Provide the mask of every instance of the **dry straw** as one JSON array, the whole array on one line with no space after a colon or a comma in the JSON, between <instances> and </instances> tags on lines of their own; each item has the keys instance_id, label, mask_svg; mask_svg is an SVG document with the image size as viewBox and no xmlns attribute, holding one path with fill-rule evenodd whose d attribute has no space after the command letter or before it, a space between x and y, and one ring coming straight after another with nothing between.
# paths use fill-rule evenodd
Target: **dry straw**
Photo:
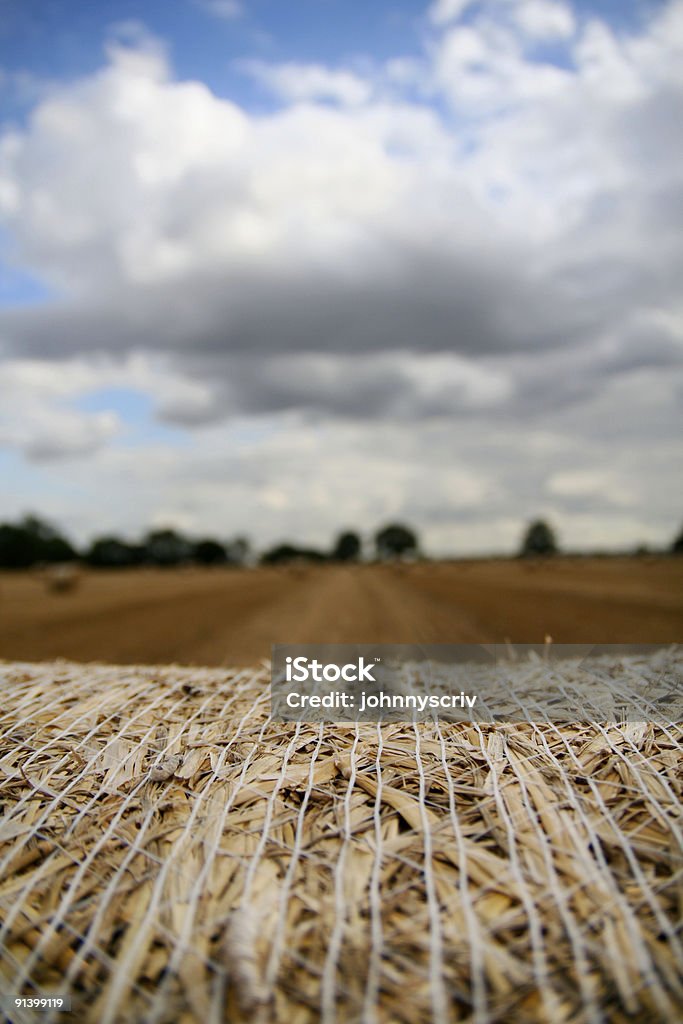
<instances>
[{"instance_id":1,"label":"dry straw","mask_svg":"<svg viewBox=\"0 0 683 1024\"><path fill-rule=\"evenodd\" d=\"M675 1021L682 1013L681 728L650 723L592 726L427 724L283 725L271 721L267 668L243 671L62 664L0 664L0 801L0 989L10 994L70 994L76 1019L97 1022L305 1022L540 1021ZM45 1024L59 1016L42 1011Z\"/></svg>"}]
</instances>

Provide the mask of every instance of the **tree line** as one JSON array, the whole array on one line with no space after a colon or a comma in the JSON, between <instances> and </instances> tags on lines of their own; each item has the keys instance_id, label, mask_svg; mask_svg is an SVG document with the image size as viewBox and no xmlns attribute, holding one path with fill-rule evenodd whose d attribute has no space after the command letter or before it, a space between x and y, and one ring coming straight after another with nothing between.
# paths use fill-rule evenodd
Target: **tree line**
<instances>
[{"instance_id":1,"label":"tree line","mask_svg":"<svg viewBox=\"0 0 683 1024\"><path fill-rule=\"evenodd\" d=\"M125 568L144 565L171 567L191 563L208 566L219 565L239 566L257 561L267 565L276 565L296 561L323 562L351 562L359 560L364 552L361 534L352 530L341 531L329 551L282 542L255 557L247 538L239 536L225 542L212 537L191 538L171 528L150 530L137 543L112 535L97 537L85 549L79 549L53 525L31 514L15 523L0 523L0 569L26 569L38 565L81 561L98 568ZM418 557L420 553L418 535L414 529L402 523L390 523L377 531L372 538L373 555L380 560ZM525 530L518 554L523 557L547 557L559 552L556 533L545 520L534 520ZM670 549L673 553L683 554L683 528L673 542Z\"/></svg>"},{"instance_id":2,"label":"tree line","mask_svg":"<svg viewBox=\"0 0 683 1024\"><path fill-rule=\"evenodd\" d=\"M29 515L16 522L0 522L0 568L23 569L38 565L80 561L98 568L127 568L138 565L174 566L194 562L200 565L243 565L257 560L266 565L276 565L295 560L349 562L360 558L362 547L360 536L352 530L343 530L329 551L286 544L275 545L256 557L247 538L237 537L225 542L212 537L190 538L171 528L148 530L140 540L132 542L110 534L96 538L85 548L79 549L52 524L34 515ZM377 556L383 558L417 555L419 550L417 533L408 526L393 523L377 531L374 540Z\"/></svg>"},{"instance_id":3,"label":"tree line","mask_svg":"<svg viewBox=\"0 0 683 1024\"><path fill-rule=\"evenodd\" d=\"M79 549L51 524L32 514L15 523L0 523L0 568L24 569L39 565L80 561L97 568L125 568L144 565L175 566L190 563L205 565L241 565L258 560L264 564L276 565L295 560L348 562L358 560L362 552L362 541L359 533L349 530L341 532L329 551L286 543L276 545L255 557L247 537L236 537L226 542L212 537L191 538L172 528L150 530L138 541L132 542L114 535L97 536L86 548ZM375 533L374 541L377 557L384 558L418 554L418 539L415 531L401 524L390 524Z\"/></svg>"}]
</instances>

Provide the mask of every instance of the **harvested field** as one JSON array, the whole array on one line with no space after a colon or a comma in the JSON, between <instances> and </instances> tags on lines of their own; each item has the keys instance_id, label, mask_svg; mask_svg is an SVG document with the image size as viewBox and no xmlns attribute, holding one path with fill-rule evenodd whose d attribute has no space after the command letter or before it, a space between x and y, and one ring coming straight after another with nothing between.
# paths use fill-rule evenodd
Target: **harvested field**
<instances>
[{"instance_id":1,"label":"harvested field","mask_svg":"<svg viewBox=\"0 0 683 1024\"><path fill-rule=\"evenodd\" d=\"M617 726L451 725L284 725L270 721L267 668L249 671L62 664L0 666L2 694L0 768L0 918L0 973L5 993L70 992L76 1019L95 1022L377 1022L673 1022L683 1014L681 920L681 728L643 723ZM41 1021L68 1019L43 1011Z\"/></svg>"},{"instance_id":2,"label":"harvested field","mask_svg":"<svg viewBox=\"0 0 683 1024\"><path fill-rule=\"evenodd\" d=\"M641 643L678 642L683 636L683 558L652 557L588 559L560 558L543 562L502 560L418 564L265 568L254 570L189 569L83 573L79 586L65 593L52 593L39 575L0 573L0 657L25 660L61 657L122 663L178 663L206 665L249 665L269 656L273 642L368 642L372 643L523 642L542 643L548 634L557 642Z\"/></svg>"}]
</instances>

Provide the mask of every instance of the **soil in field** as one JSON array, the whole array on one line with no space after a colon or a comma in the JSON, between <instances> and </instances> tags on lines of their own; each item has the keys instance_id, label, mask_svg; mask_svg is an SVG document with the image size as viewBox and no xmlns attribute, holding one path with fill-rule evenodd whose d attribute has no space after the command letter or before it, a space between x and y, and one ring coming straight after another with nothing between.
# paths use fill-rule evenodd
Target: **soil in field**
<instances>
[{"instance_id":1,"label":"soil in field","mask_svg":"<svg viewBox=\"0 0 683 1024\"><path fill-rule=\"evenodd\" d=\"M253 570L197 569L82 572L77 589L67 593L50 593L43 578L33 573L0 575L0 659L37 660L60 657L83 661L96 660L122 663L253 664L270 655L271 643L338 642L454 643L459 642L542 642L547 635L557 642L635 643L680 642L683 637L683 558L648 558L564 559L536 562L494 560L415 564L262 568Z\"/></svg>"}]
</instances>

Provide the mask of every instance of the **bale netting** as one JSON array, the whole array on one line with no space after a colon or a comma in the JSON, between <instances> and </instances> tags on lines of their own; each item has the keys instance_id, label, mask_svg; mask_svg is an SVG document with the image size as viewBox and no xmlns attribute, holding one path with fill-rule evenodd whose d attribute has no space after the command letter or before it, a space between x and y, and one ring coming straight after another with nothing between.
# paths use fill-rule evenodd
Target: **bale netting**
<instances>
[{"instance_id":1,"label":"bale netting","mask_svg":"<svg viewBox=\"0 0 683 1024\"><path fill-rule=\"evenodd\" d=\"M565 726L444 724L281 724L271 720L268 666L246 671L58 664L0 664L0 987L9 1020L119 1022L376 1022L675 1021L682 1015L681 728L672 724L632 723ZM68 994L73 1014L8 1008L8 998Z\"/></svg>"}]
</instances>

